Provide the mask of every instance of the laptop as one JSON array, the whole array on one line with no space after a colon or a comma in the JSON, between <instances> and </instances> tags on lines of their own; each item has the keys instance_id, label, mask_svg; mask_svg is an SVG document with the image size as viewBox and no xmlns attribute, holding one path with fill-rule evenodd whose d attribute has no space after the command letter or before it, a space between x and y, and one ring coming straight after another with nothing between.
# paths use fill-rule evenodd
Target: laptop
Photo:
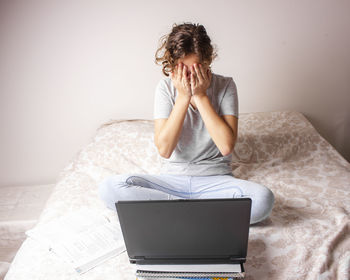
<instances>
[{"instance_id":1,"label":"laptop","mask_svg":"<svg viewBox=\"0 0 350 280\"><path fill-rule=\"evenodd\" d=\"M215 198L211 199L185 199L163 200L123 200L115 203L126 248L130 263L137 265L138 276L151 276L149 272L160 273L168 272L170 277L176 275L188 276L190 272L205 272L207 277L211 275L218 277L224 277L235 271L244 275L244 269L243 264L246 260L249 232L251 208L251 198ZM188 274L178 274L185 272Z\"/></svg>"}]
</instances>

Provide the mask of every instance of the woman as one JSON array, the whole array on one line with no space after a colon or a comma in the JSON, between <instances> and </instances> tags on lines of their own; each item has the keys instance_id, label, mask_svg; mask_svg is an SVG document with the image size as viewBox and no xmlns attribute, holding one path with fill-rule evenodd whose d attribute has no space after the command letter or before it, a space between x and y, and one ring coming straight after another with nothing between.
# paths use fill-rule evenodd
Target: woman
<instances>
[{"instance_id":1,"label":"woman","mask_svg":"<svg viewBox=\"0 0 350 280\"><path fill-rule=\"evenodd\" d=\"M236 86L232 78L212 73L209 66L216 55L203 25L185 23L178 25L174 24L170 34L163 37L163 41L156 53L156 62L161 62L163 66L162 70L166 77L160 80L156 89L154 104L154 141L162 160L161 174L120 174L109 177L99 184L99 194L101 198L110 209L116 210L115 202L119 200L137 200L231 198L249 197L252 199L251 224L261 221L268 217L272 209L274 201L274 196L270 189L257 183L235 178L232 173L231 163L232 159L232 152L237 138L238 126L238 102ZM157 56L163 50L164 54L158 58Z\"/></svg>"}]
</instances>

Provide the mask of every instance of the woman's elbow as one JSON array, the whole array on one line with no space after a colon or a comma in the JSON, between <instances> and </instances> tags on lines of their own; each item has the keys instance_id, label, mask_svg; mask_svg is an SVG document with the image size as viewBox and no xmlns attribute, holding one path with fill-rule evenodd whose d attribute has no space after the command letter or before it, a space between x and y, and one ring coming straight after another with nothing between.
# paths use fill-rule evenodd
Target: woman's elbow
<instances>
[{"instance_id":1,"label":"woman's elbow","mask_svg":"<svg viewBox=\"0 0 350 280\"><path fill-rule=\"evenodd\" d=\"M227 147L221 151L221 153L223 156L227 156L233 152L233 147L227 146L229 147Z\"/></svg>"},{"instance_id":2,"label":"woman's elbow","mask_svg":"<svg viewBox=\"0 0 350 280\"><path fill-rule=\"evenodd\" d=\"M158 152L160 156L167 159L170 158L171 154L172 153L169 153L163 150L159 149L158 148Z\"/></svg>"},{"instance_id":3,"label":"woman's elbow","mask_svg":"<svg viewBox=\"0 0 350 280\"><path fill-rule=\"evenodd\" d=\"M172 153L169 153L167 149L163 146L160 146L158 142L156 141L155 140L155 145L157 149L159 155L162 157L167 159L170 158L171 154Z\"/></svg>"},{"instance_id":4,"label":"woman's elbow","mask_svg":"<svg viewBox=\"0 0 350 280\"><path fill-rule=\"evenodd\" d=\"M221 152L223 156L226 156L232 153L234 149L235 143L235 139L234 141L227 145Z\"/></svg>"}]
</instances>

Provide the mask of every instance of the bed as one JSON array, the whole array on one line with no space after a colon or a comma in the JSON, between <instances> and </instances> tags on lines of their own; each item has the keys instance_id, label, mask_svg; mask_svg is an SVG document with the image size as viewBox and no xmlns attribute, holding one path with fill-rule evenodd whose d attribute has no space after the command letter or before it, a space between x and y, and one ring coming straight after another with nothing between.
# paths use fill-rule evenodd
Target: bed
<instances>
[{"instance_id":1,"label":"bed","mask_svg":"<svg viewBox=\"0 0 350 280\"><path fill-rule=\"evenodd\" d=\"M239 134L233 154L232 171L235 177L260 183L270 188L275 193L275 205L269 218L251 227L249 239L247 260L245 266L247 279L350 279L350 244L349 223L350 201L350 165L315 129L302 113L293 111L276 111L239 114ZM100 126L97 130L91 142L82 148L60 174L55 187L40 217L38 224L44 224L63 215L86 206L109 217L114 222L118 222L116 213L108 209L98 197L97 183L109 175L127 173L156 174L160 171L161 159L153 143L154 120L113 120ZM129 262L126 252L110 259L82 275L78 274L64 262L33 239L27 238L18 251L5 278L6 280L37 279L47 280L70 279L135 279L134 268Z\"/></svg>"}]
</instances>

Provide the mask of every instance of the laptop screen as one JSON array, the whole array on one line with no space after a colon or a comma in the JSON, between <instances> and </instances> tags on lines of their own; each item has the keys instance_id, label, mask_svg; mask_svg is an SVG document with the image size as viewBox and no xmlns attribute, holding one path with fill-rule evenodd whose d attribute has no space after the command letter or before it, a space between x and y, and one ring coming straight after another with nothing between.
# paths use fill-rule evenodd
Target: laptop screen
<instances>
[{"instance_id":1,"label":"laptop screen","mask_svg":"<svg viewBox=\"0 0 350 280\"><path fill-rule=\"evenodd\" d=\"M151 260L155 263L162 263L162 261L175 260L182 263L229 262L236 260L245 260L247 252L250 219L251 203L251 198L225 198L219 199L150 200L120 201L116 203L117 211L126 247L130 260Z\"/></svg>"}]
</instances>

